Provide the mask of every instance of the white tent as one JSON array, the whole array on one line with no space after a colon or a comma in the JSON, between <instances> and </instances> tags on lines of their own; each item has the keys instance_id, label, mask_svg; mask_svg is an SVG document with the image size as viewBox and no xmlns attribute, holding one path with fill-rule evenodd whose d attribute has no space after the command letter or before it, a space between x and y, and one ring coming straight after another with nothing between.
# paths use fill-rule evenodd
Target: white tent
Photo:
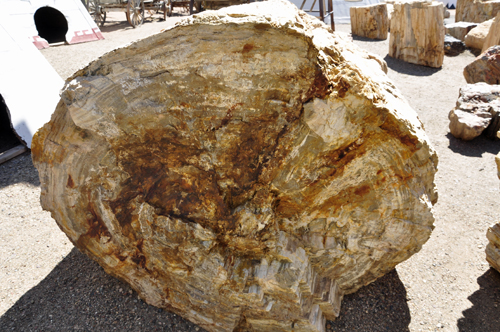
<instances>
[{"instance_id":1,"label":"white tent","mask_svg":"<svg viewBox=\"0 0 500 332\"><path fill-rule=\"evenodd\" d=\"M30 40L18 27L14 17L10 16L0 5L0 59L0 94L5 102L12 129L27 147L31 147L31 141L35 132L49 120L59 100L59 92L64 82L40 52Z\"/></svg>"},{"instance_id":2,"label":"white tent","mask_svg":"<svg viewBox=\"0 0 500 332\"><path fill-rule=\"evenodd\" d=\"M11 17L12 21L19 30L20 34L29 37L38 49L48 47L51 42L64 42L71 44L103 39L102 33L97 26L80 0L0 0L0 11L5 14Z\"/></svg>"},{"instance_id":3,"label":"white tent","mask_svg":"<svg viewBox=\"0 0 500 332\"><path fill-rule=\"evenodd\" d=\"M380 3L380 0L363 0L359 1L353 0L345 1L347 0L334 0L332 1L334 13L334 22L340 24L350 24L350 7L357 6L363 6ZM313 7L313 13L308 13L314 16L319 16L319 0L316 1L312 0L306 0L303 7L303 10L308 11ZM301 7L304 0L289 0L299 8ZM325 20L326 23L329 23L329 20ZM325 5L325 11L327 8Z\"/></svg>"}]
</instances>

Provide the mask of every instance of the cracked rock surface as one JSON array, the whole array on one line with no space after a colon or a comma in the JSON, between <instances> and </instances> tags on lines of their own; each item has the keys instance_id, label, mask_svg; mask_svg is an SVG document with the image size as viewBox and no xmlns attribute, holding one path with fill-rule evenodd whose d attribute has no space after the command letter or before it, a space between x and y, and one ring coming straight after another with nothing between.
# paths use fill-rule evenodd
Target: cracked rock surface
<instances>
[{"instance_id":1,"label":"cracked rock surface","mask_svg":"<svg viewBox=\"0 0 500 332\"><path fill-rule=\"evenodd\" d=\"M418 251L429 237L433 227L432 205L438 200L434 180L438 160L416 115L385 74L386 62L327 30L326 26L283 1L269 1L198 14L165 31L106 54L69 78L51 121L36 134L32 144L33 160L40 173L41 202L75 246L98 262L108 273L130 284L147 303L176 312L209 331L257 330L282 331L324 331L326 319L338 317L342 297L379 278Z\"/></svg>"}]
</instances>

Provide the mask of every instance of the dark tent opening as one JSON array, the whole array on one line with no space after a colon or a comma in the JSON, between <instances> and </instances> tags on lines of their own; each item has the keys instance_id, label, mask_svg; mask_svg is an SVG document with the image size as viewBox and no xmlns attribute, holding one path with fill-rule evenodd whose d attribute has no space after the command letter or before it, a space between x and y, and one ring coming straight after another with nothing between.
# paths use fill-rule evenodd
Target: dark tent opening
<instances>
[{"instance_id":1,"label":"dark tent opening","mask_svg":"<svg viewBox=\"0 0 500 332\"><path fill-rule=\"evenodd\" d=\"M65 36L68 30L68 24L66 19L63 14L59 11L51 7L47 6L46 7L42 7L37 10L34 15L34 21L40 37L46 39L48 43L66 42Z\"/></svg>"},{"instance_id":2,"label":"dark tent opening","mask_svg":"<svg viewBox=\"0 0 500 332\"><path fill-rule=\"evenodd\" d=\"M20 141L15 134L11 126L10 113L4 100L0 94L0 153L8 150L20 144Z\"/></svg>"}]
</instances>

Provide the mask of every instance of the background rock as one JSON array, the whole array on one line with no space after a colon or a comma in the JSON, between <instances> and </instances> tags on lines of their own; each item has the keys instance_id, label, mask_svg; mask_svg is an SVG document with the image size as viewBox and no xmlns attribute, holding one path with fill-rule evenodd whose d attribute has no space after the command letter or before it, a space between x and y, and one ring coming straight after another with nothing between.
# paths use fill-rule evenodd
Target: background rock
<instances>
[{"instance_id":1,"label":"background rock","mask_svg":"<svg viewBox=\"0 0 500 332\"><path fill-rule=\"evenodd\" d=\"M485 21L489 20L495 17L500 10L500 0L487 0L483 1L479 0L457 0L457 4L456 8L455 19L456 22L461 22L459 21L468 22L481 23Z\"/></svg>"},{"instance_id":2,"label":"background rock","mask_svg":"<svg viewBox=\"0 0 500 332\"><path fill-rule=\"evenodd\" d=\"M492 46L499 45L500 43L500 13L494 18L488 33L483 44L482 52L484 52L489 48Z\"/></svg>"},{"instance_id":3,"label":"background rock","mask_svg":"<svg viewBox=\"0 0 500 332\"><path fill-rule=\"evenodd\" d=\"M455 22L457 23L446 24L445 29L445 33L450 35L462 41L466 40L465 39L465 37L469 32L469 31L476 27L479 24L468 22Z\"/></svg>"},{"instance_id":4,"label":"background rock","mask_svg":"<svg viewBox=\"0 0 500 332\"><path fill-rule=\"evenodd\" d=\"M475 49L482 50L486 36L487 36L491 26L493 20L489 20L480 24L476 27L472 29L467 34L464 41L467 47Z\"/></svg>"},{"instance_id":5,"label":"background rock","mask_svg":"<svg viewBox=\"0 0 500 332\"><path fill-rule=\"evenodd\" d=\"M415 1L413 2L395 3L392 15L390 29L391 33L390 35L389 56L411 63L438 68L442 66L444 55L444 31L443 4L439 2L423 1Z\"/></svg>"},{"instance_id":6,"label":"background rock","mask_svg":"<svg viewBox=\"0 0 500 332\"><path fill-rule=\"evenodd\" d=\"M388 13L386 4L375 4L375 5L355 7L350 8L351 25L352 33L355 35L375 39L385 40L387 38L389 27Z\"/></svg>"},{"instance_id":7,"label":"background rock","mask_svg":"<svg viewBox=\"0 0 500 332\"><path fill-rule=\"evenodd\" d=\"M466 47L464 43L460 40L449 35L445 35L444 46L444 51L446 55L450 56L454 56L458 55L464 51L465 51Z\"/></svg>"},{"instance_id":8,"label":"background rock","mask_svg":"<svg viewBox=\"0 0 500 332\"><path fill-rule=\"evenodd\" d=\"M480 82L484 82L488 84L500 84L500 45L496 45L491 47L484 52L480 55L471 63L464 68L464 76L467 82L467 83L471 84Z\"/></svg>"},{"instance_id":9,"label":"background rock","mask_svg":"<svg viewBox=\"0 0 500 332\"><path fill-rule=\"evenodd\" d=\"M449 125L451 134L455 137L465 140L471 140L480 135L484 132L489 138L497 139L497 133L500 128L500 121L499 117L500 107L500 85L489 85L485 83L477 83L475 84L470 84L460 89L460 95L457 101L457 105L449 114L450 123Z\"/></svg>"},{"instance_id":10,"label":"background rock","mask_svg":"<svg viewBox=\"0 0 500 332\"><path fill-rule=\"evenodd\" d=\"M413 110L384 74L381 58L365 53L338 36L330 34L326 27L285 2L265 2L199 14L160 34L108 53L70 78L51 122L36 134L33 151L34 161L40 173L43 207L48 210L75 245L98 262L109 273L129 283L148 303L172 310L211 331L229 331L249 327L259 330L324 330L324 319L338 315L341 298L384 274L419 250L431 233L433 220L431 205L438 199L433 182L437 159Z\"/></svg>"}]
</instances>

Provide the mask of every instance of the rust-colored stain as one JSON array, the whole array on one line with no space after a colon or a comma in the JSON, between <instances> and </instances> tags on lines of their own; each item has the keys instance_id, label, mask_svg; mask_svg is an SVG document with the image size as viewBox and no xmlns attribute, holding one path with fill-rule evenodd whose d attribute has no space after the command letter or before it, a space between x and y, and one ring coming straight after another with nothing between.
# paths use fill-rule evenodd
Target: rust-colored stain
<instances>
[{"instance_id":1,"label":"rust-colored stain","mask_svg":"<svg viewBox=\"0 0 500 332\"><path fill-rule=\"evenodd\" d=\"M70 174L68 174L67 185L67 187L72 189L75 188L75 185L73 180Z\"/></svg>"},{"instance_id":2,"label":"rust-colored stain","mask_svg":"<svg viewBox=\"0 0 500 332\"><path fill-rule=\"evenodd\" d=\"M248 43L243 46L242 54L244 54L248 53L256 47L252 44L250 44Z\"/></svg>"},{"instance_id":3,"label":"rust-colored stain","mask_svg":"<svg viewBox=\"0 0 500 332\"><path fill-rule=\"evenodd\" d=\"M363 185L363 186L356 188L354 192L357 196L363 196L367 194L370 191L370 187L367 185Z\"/></svg>"},{"instance_id":4,"label":"rust-colored stain","mask_svg":"<svg viewBox=\"0 0 500 332\"><path fill-rule=\"evenodd\" d=\"M350 84L343 79L340 79L339 83L338 84L338 95L340 98L344 98L346 94L350 87Z\"/></svg>"},{"instance_id":5,"label":"rust-colored stain","mask_svg":"<svg viewBox=\"0 0 500 332\"><path fill-rule=\"evenodd\" d=\"M398 140L409 148L412 153L416 151L419 143L418 138L410 136L407 134L402 133L399 127L399 123L397 123L393 116L388 116L385 121L379 128L383 130Z\"/></svg>"}]
</instances>

